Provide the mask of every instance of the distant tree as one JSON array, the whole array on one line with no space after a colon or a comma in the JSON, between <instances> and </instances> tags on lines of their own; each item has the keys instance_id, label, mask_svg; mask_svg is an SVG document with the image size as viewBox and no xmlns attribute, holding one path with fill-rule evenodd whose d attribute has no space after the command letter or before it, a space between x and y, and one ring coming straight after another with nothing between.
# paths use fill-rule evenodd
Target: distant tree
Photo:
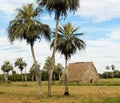
<instances>
[{"instance_id":1,"label":"distant tree","mask_svg":"<svg viewBox=\"0 0 120 103\"><path fill-rule=\"evenodd\" d=\"M13 67L11 63L9 62L11 61L6 60L2 66L1 65L1 69L5 74L5 78L6 84L8 81L8 75L9 71L13 70Z\"/></svg>"},{"instance_id":2,"label":"distant tree","mask_svg":"<svg viewBox=\"0 0 120 103\"><path fill-rule=\"evenodd\" d=\"M113 65L111 65L112 71L112 78L114 78L114 74L115 66Z\"/></svg>"},{"instance_id":3,"label":"distant tree","mask_svg":"<svg viewBox=\"0 0 120 103\"><path fill-rule=\"evenodd\" d=\"M30 71L29 71L32 76L32 81L36 80L35 79L35 64L33 64L30 69Z\"/></svg>"},{"instance_id":4,"label":"distant tree","mask_svg":"<svg viewBox=\"0 0 120 103\"><path fill-rule=\"evenodd\" d=\"M42 69L42 80L44 81L48 81L48 71L47 71L44 69Z\"/></svg>"},{"instance_id":5,"label":"distant tree","mask_svg":"<svg viewBox=\"0 0 120 103\"><path fill-rule=\"evenodd\" d=\"M69 95L68 84L68 69L67 67L68 63L68 59L70 59L72 55L76 53L77 50L80 50L85 49L86 45L84 41L80 39L80 36L84 34L82 33L77 33L77 32L79 28L80 27L74 28L76 27L73 27L72 23L67 23L69 24L64 25L61 27L59 27L58 32L58 36L56 50L62 54L63 56L64 54L65 60L65 90L64 95ZM54 38L51 44L51 48L52 47L54 46L54 42L55 38Z\"/></svg>"},{"instance_id":6,"label":"distant tree","mask_svg":"<svg viewBox=\"0 0 120 103\"><path fill-rule=\"evenodd\" d=\"M45 63L43 67L43 69L47 72L48 72L50 68L51 58L52 57L48 56L45 61Z\"/></svg>"},{"instance_id":7,"label":"distant tree","mask_svg":"<svg viewBox=\"0 0 120 103\"><path fill-rule=\"evenodd\" d=\"M14 64L16 68L17 67L20 69L22 77L22 83L23 81L23 70L27 65L27 64L24 60L23 62L23 58L21 57L19 58L17 58Z\"/></svg>"},{"instance_id":8,"label":"distant tree","mask_svg":"<svg viewBox=\"0 0 120 103\"><path fill-rule=\"evenodd\" d=\"M59 63L56 65L55 66L54 72L58 75L58 79L60 82L60 78L62 74L64 68L62 64Z\"/></svg>"},{"instance_id":9,"label":"distant tree","mask_svg":"<svg viewBox=\"0 0 120 103\"><path fill-rule=\"evenodd\" d=\"M113 71L112 73L112 71L108 72L105 72L101 74L100 73L101 77L106 78L106 74L107 76L107 78L112 78ZM120 78L120 71L118 70L114 70L114 78Z\"/></svg>"},{"instance_id":10,"label":"distant tree","mask_svg":"<svg viewBox=\"0 0 120 103\"><path fill-rule=\"evenodd\" d=\"M114 70L114 77L116 78L120 78L120 71L118 70Z\"/></svg>"},{"instance_id":11,"label":"distant tree","mask_svg":"<svg viewBox=\"0 0 120 103\"><path fill-rule=\"evenodd\" d=\"M64 67L63 68L62 64L58 63L59 64L55 65L53 73L53 80L55 81L56 77L57 75L59 80L61 74ZM43 67L43 74L45 77L45 74L49 75L48 74L48 72L50 68L51 58L52 57L48 56L45 61L45 63ZM46 76L46 78L47 78L47 77ZM46 73L45 73L45 72L46 72Z\"/></svg>"},{"instance_id":12,"label":"distant tree","mask_svg":"<svg viewBox=\"0 0 120 103\"><path fill-rule=\"evenodd\" d=\"M107 70L106 75L106 79L108 75L108 70L110 70L110 67L107 65L105 69Z\"/></svg>"},{"instance_id":13,"label":"distant tree","mask_svg":"<svg viewBox=\"0 0 120 103\"><path fill-rule=\"evenodd\" d=\"M12 72L12 75L15 75L16 73L16 71L14 69Z\"/></svg>"},{"instance_id":14,"label":"distant tree","mask_svg":"<svg viewBox=\"0 0 120 103\"><path fill-rule=\"evenodd\" d=\"M48 76L49 74L48 73L50 68L51 58L52 57L48 56L45 61L42 72L42 76L43 80L48 80Z\"/></svg>"}]
</instances>

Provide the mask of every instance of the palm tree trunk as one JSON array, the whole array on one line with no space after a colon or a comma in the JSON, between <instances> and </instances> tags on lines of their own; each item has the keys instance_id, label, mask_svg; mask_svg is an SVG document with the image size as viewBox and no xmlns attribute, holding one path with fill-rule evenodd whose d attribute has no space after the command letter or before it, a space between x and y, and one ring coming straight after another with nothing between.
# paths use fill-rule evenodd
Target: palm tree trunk
<instances>
[{"instance_id":1,"label":"palm tree trunk","mask_svg":"<svg viewBox=\"0 0 120 103\"><path fill-rule=\"evenodd\" d=\"M59 82L61 77L60 74L60 73L58 74L59 78Z\"/></svg>"},{"instance_id":2,"label":"palm tree trunk","mask_svg":"<svg viewBox=\"0 0 120 103\"><path fill-rule=\"evenodd\" d=\"M40 96L42 96L43 92L42 91L42 87L41 76L41 72L39 68L39 64L36 63L35 66L36 64L35 73L36 77L38 81L39 86L40 88L39 87L40 92Z\"/></svg>"},{"instance_id":3,"label":"palm tree trunk","mask_svg":"<svg viewBox=\"0 0 120 103\"><path fill-rule=\"evenodd\" d=\"M27 78L26 67L25 69L25 81L27 85Z\"/></svg>"},{"instance_id":4,"label":"palm tree trunk","mask_svg":"<svg viewBox=\"0 0 120 103\"><path fill-rule=\"evenodd\" d=\"M107 71L106 74L106 78L107 80L108 73Z\"/></svg>"},{"instance_id":5,"label":"palm tree trunk","mask_svg":"<svg viewBox=\"0 0 120 103\"><path fill-rule=\"evenodd\" d=\"M112 71L112 79L114 76L114 71Z\"/></svg>"},{"instance_id":6,"label":"palm tree trunk","mask_svg":"<svg viewBox=\"0 0 120 103\"><path fill-rule=\"evenodd\" d=\"M71 95L69 94L68 85L68 72L67 63L67 59L65 59L65 90L64 95L69 96L67 95Z\"/></svg>"},{"instance_id":7,"label":"palm tree trunk","mask_svg":"<svg viewBox=\"0 0 120 103\"><path fill-rule=\"evenodd\" d=\"M32 81L34 81L34 74L32 74Z\"/></svg>"},{"instance_id":8,"label":"palm tree trunk","mask_svg":"<svg viewBox=\"0 0 120 103\"><path fill-rule=\"evenodd\" d=\"M51 91L52 79L53 71L55 63L55 58L53 58L55 57L51 58L51 64L50 68L48 72L49 77L48 80L48 97L52 96L51 95Z\"/></svg>"},{"instance_id":9,"label":"palm tree trunk","mask_svg":"<svg viewBox=\"0 0 120 103\"><path fill-rule=\"evenodd\" d=\"M8 83L8 76L7 71L4 76L5 78L5 82Z\"/></svg>"},{"instance_id":10,"label":"palm tree trunk","mask_svg":"<svg viewBox=\"0 0 120 103\"><path fill-rule=\"evenodd\" d=\"M33 56L34 63L36 63L37 62L35 56L33 45L31 43L30 47L31 46L32 58Z\"/></svg>"},{"instance_id":11,"label":"palm tree trunk","mask_svg":"<svg viewBox=\"0 0 120 103\"><path fill-rule=\"evenodd\" d=\"M21 70L22 82L23 84L23 74Z\"/></svg>"},{"instance_id":12,"label":"palm tree trunk","mask_svg":"<svg viewBox=\"0 0 120 103\"><path fill-rule=\"evenodd\" d=\"M54 74L53 79L54 77L54 82L55 84L55 80L56 78L55 73L52 74Z\"/></svg>"},{"instance_id":13,"label":"palm tree trunk","mask_svg":"<svg viewBox=\"0 0 120 103\"><path fill-rule=\"evenodd\" d=\"M36 64L35 73L35 74L37 78L40 91L38 92L40 92L40 96L42 96L43 92L42 91L42 87L41 76L41 72L39 66L39 65L36 60L33 46L31 43L30 47L31 45L31 50L33 59L35 64Z\"/></svg>"},{"instance_id":14,"label":"palm tree trunk","mask_svg":"<svg viewBox=\"0 0 120 103\"><path fill-rule=\"evenodd\" d=\"M55 55L56 51L57 39L58 28L59 20L59 16L56 20L56 25L55 38L54 42L53 53L52 54L50 66L49 73L48 86L48 97L52 96L51 95L51 91L52 79L53 72L55 64Z\"/></svg>"}]
</instances>

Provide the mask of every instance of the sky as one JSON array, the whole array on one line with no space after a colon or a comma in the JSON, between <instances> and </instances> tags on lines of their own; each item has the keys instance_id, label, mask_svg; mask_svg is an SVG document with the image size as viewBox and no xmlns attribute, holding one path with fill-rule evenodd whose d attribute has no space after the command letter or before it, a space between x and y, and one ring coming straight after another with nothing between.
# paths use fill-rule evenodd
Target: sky
<instances>
[{"instance_id":1,"label":"sky","mask_svg":"<svg viewBox=\"0 0 120 103\"><path fill-rule=\"evenodd\" d=\"M85 50L81 51L77 51L77 53L70 58L69 63L79 62L83 62L92 61L94 64L96 68L99 73L102 73L106 71L105 68L107 65L110 66L113 64L115 65L115 69L120 70L120 18L120 8L119 3L120 5L120 0L81 0L80 5L80 7L77 12L73 13L68 13L68 15L66 19L60 21L60 25L64 24L65 23L71 22L75 27L80 26L80 32L84 33L84 35L80 37L82 38L80 39L84 40L87 46ZM0 66L2 65L5 60L10 60L10 61L13 65L15 61L18 57L23 57L27 64L28 64L27 68L27 72L29 72L29 69L33 62L29 45L27 45L25 41L17 41L17 40L12 44L8 41L7 36L7 29L11 20L13 20L16 14L16 9L19 8L28 3L34 3L35 5L35 0L0 0ZM49 56L51 56L52 50L50 50L49 45L50 43L43 40L39 41L41 42L36 42L35 45L35 54L39 63L40 63L42 69L46 59ZM50 15L46 12L40 16L40 21L44 23L46 23L50 26L52 30L56 28L55 27L54 15ZM62 63L64 67L64 57L60 53L56 53L56 63ZM20 71L16 68L13 68L18 72ZM1 74L3 72L1 71L0 71Z\"/></svg>"}]
</instances>

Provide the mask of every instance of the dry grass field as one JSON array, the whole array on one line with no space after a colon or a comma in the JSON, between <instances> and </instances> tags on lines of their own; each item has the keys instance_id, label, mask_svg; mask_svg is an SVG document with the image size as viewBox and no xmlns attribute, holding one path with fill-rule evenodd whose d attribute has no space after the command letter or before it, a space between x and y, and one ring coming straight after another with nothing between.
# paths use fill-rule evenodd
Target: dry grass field
<instances>
[{"instance_id":1,"label":"dry grass field","mask_svg":"<svg viewBox=\"0 0 120 103\"><path fill-rule=\"evenodd\" d=\"M66 96L63 95L64 91L64 85L58 83L52 86L52 97L48 98L47 95L47 82L43 82L43 97L39 97L39 92L38 84L35 82L28 82L27 85L20 82L13 82L8 84L0 83L0 103L120 103L120 89L119 82L120 84L120 79L112 79L108 80L99 80L101 81L97 84L89 85L71 85L69 86L69 90L71 95L66 97ZM113 85L114 83L116 85ZM111 83L112 85L110 85Z\"/></svg>"}]
</instances>

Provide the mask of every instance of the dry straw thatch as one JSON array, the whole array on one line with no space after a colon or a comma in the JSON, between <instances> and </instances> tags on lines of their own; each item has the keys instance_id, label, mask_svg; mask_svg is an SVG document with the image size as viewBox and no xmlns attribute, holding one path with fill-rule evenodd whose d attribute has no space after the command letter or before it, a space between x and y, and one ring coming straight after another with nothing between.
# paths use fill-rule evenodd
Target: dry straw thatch
<instances>
[{"instance_id":1,"label":"dry straw thatch","mask_svg":"<svg viewBox=\"0 0 120 103\"><path fill-rule=\"evenodd\" d=\"M68 79L70 82L83 83L90 83L97 82L99 80L99 76L97 71L93 63L91 62L77 62L75 63L70 63L68 66ZM63 75L61 77L61 81L64 81L64 72Z\"/></svg>"}]
</instances>

